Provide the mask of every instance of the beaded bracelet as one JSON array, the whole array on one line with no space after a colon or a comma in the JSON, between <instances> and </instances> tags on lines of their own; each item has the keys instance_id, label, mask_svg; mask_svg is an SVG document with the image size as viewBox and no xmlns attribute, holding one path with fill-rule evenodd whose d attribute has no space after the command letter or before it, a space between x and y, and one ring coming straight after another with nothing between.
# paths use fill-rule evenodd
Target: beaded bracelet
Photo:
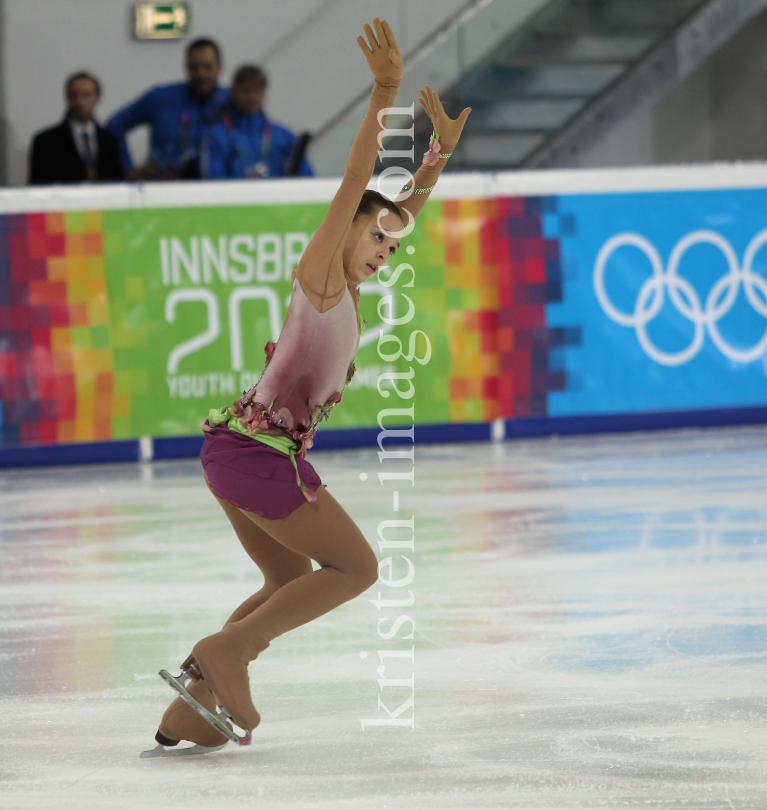
<instances>
[{"instance_id":1,"label":"beaded bracelet","mask_svg":"<svg viewBox=\"0 0 767 810\"><path fill-rule=\"evenodd\" d=\"M407 185L403 186L402 192L410 190L415 194L428 194L436 187L436 183L431 186L427 188L415 188L409 189Z\"/></svg>"},{"instance_id":2,"label":"beaded bracelet","mask_svg":"<svg viewBox=\"0 0 767 810\"><path fill-rule=\"evenodd\" d=\"M450 157L454 153L452 152L448 152L450 153L446 153L440 154L440 159L446 159Z\"/></svg>"}]
</instances>

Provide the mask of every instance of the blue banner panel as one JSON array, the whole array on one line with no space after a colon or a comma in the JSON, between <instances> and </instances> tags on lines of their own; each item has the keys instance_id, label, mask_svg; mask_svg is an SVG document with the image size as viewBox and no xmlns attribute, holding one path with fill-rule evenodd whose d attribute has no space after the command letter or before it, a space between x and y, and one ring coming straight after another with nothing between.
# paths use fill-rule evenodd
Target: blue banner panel
<instances>
[{"instance_id":1,"label":"blue banner panel","mask_svg":"<svg viewBox=\"0 0 767 810\"><path fill-rule=\"evenodd\" d=\"M561 256L561 299L546 301L547 328L577 334L580 340L549 348L549 371L563 371L564 389L548 393L547 415L556 416L755 406L767 403L767 189L603 194L559 196L555 210L543 217L544 236L559 241Z\"/></svg>"}]
</instances>

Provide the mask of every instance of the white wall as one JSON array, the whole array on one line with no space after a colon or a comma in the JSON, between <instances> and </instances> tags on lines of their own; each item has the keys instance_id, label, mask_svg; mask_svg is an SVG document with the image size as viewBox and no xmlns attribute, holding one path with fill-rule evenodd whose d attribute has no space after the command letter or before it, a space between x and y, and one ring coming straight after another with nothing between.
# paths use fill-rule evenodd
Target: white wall
<instances>
[{"instance_id":1,"label":"white wall","mask_svg":"<svg viewBox=\"0 0 767 810\"><path fill-rule=\"evenodd\" d=\"M652 107L636 111L579 157L576 165L583 167L604 167L715 161L767 160L767 13L763 13L750 22L745 28L707 62Z\"/></svg>"},{"instance_id":2,"label":"white wall","mask_svg":"<svg viewBox=\"0 0 767 810\"><path fill-rule=\"evenodd\" d=\"M315 130L369 81L368 70L355 41L364 21L386 14L405 54L466 2L460 0L312 0L191 0L192 37L210 36L222 43L226 80L242 62L262 62L270 77L270 92L265 108L274 119L296 130ZM6 129L6 175L9 185L24 184L27 172L27 150L32 134L59 121L64 110L62 84L65 77L78 69L89 69L101 78L104 93L96 115L102 120L153 85L182 80L184 41L137 41L131 36L133 3L126 0L3 0L2 80L4 85ZM130 139L136 158L145 152L146 133Z\"/></svg>"}]
</instances>

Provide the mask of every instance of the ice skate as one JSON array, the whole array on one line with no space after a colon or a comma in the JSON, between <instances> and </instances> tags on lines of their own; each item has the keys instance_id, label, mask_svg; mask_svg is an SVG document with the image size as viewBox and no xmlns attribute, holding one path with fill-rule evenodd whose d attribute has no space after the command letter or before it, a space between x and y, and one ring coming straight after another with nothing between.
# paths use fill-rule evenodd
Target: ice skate
<instances>
[{"instance_id":1,"label":"ice skate","mask_svg":"<svg viewBox=\"0 0 767 810\"><path fill-rule=\"evenodd\" d=\"M195 672L201 676L212 693L218 705L234 723L250 733L260 722L260 716L252 702L247 667L248 661L244 659L236 633L226 628L220 632L199 641L195 646L191 657L194 662Z\"/></svg>"},{"instance_id":2,"label":"ice skate","mask_svg":"<svg viewBox=\"0 0 767 810\"><path fill-rule=\"evenodd\" d=\"M176 747L180 741L164 737L158 730L155 738L157 742L156 748L144 751L140 754L140 758L150 758L204 754L214 752L222 749L228 744L228 740L222 744L213 746L204 746L197 744L178 748Z\"/></svg>"},{"instance_id":3,"label":"ice skate","mask_svg":"<svg viewBox=\"0 0 767 810\"><path fill-rule=\"evenodd\" d=\"M172 703L165 712L160 723L156 737L157 748L142 753L141 757L172 756L205 753L219 750L230 741L220 733L196 712L180 695ZM203 680L190 682L186 687L189 694L196 699L211 713L215 714L215 700ZM175 747L182 741L194 743L192 747Z\"/></svg>"},{"instance_id":4,"label":"ice skate","mask_svg":"<svg viewBox=\"0 0 767 810\"><path fill-rule=\"evenodd\" d=\"M240 737L231 727L230 722L238 724L223 705L217 700L219 711L216 715L208 709L192 694L187 690L186 685L191 681L200 681L202 676L194 656L190 656L181 667L181 672L177 678L173 676L165 670L161 670L159 674L200 717L212 726L219 734L238 745L249 745L251 740L250 730L245 726L239 726L247 732ZM167 738L158 731L158 742L160 746L172 747L174 740ZM161 755L149 752L146 754L156 756ZM163 743L160 736L168 742Z\"/></svg>"}]
</instances>

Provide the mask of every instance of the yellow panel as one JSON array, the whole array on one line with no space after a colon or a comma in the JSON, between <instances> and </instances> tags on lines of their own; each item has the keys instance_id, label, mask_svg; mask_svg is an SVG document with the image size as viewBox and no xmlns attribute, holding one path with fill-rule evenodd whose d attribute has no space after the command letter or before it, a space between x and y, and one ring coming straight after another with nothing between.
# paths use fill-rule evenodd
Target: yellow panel
<instances>
[{"instance_id":1,"label":"yellow panel","mask_svg":"<svg viewBox=\"0 0 767 810\"><path fill-rule=\"evenodd\" d=\"M475 239L473 239L464 241L463 250L464 265L471 265L474 269L476 274L477 284L479 279L478 267L480 260L479 242Z\"/></svg>"},{"instance_id":2,"label":"yellow panel","mask_svg":"<svg viewBox=\"0 0 767 810\"><path fill-rule=\"evenodd\" d=\"M70 279L67 286L67 299L70 304L79 303L87 303L88 299L87 286L85 281L76 280L74 281Z\"/></svg>"},{"instance_id":3,"label":"yellow panel","mask_svg":"<svg viewBox=\"0 0 767 810\"><path fill-rule=\"evenodd\" d=\"M452 377L459 377L468 378L471 374L471 359L464 352L451 358L450 375Z\"/></svg>"},{"instance_id":4,"label":"yellow panel","mask_svg":"<svg viewBox=\"0 0 767 810\"><path fill-rule=\"evenodd\" d=\"M461 422L466 421L465 401L461 400L450 400L450 416L451 422Z\"/></svg>"},{"instance_id":5,"label":"yellow panel","mask_svg":"<svg viewBox=\"0 0 767 810\"><path fill-rule=\"evenodd\" d=\"M124 394L114 394L112 398L113 403L112 414L113 418L126 418L130 416L130 406L131 400L130 395Z\"/></svg>"},{"instance_id":6,"label":"yellow panel","mask_svg":"<svg viewBox=\"0 0 767 810\"><path fill-rule=\"evenodd\" d=\"M87 211L83 213L83 218L84 230L87 232L100 232L102 228L102 211Z\"/></svg>"},{"instance_id":7,"label":"yellow panel","mask_svg":"<svg viewBox=\"0 0 767 810\"><path fill-rule=\"evenodd\" d=\"M78 393L90 390L91 394L95 394L95 383L92 377L95 370L95 366L93 354L95 350L89 349L81 349L72 352L74 370L76 377L75 385Z\"/></svg>"},{"instance_id":8,"label":"yellow panel","mask_svg":"<svg viewBox=\"0 0 767 810\"><path fill-rule=\"evenodd\" d=\"M67 276L69 280L85 280L87 277L87 268L86 257L81 255L68 255L65 257L67 269Z\"/></svg>"},{"instance_id":9,"label":"yellow panel","mask_svg":"<svg viewBox=\"0 0 767 810\"><path fill-rule=\"evenodd\" d=\"M464 269L461 265L445 265L445 286L448 288L459 288L464 286L462 276Z\"/></svg>"},{"instance_id":10,"label":"yellow panel","mask_svg":"<svg viewBox=\"0 0 767 810\"><path fill-rule=\"evenodd\" d=\"M99 300L88 303L88 321L90 326L100 326L107 325L109 322L108 306L106 300Z\"/></svg>"},{"instance_id":11,"label":"yellow panel","mask_svg":"<svg viewBox=\"0 0 767 810\"><path fill-rule=\"evenodd\" d=\"M432 243L441 241L443 233L442 221L429 221L426 223L427 241Z\"/></svg>"},{"instance_id":12,"label":"yellow panel","mask_svg":"<svg viewBox=\"0 0 767 810\"><path fill-rule=\"evenodd\" d=\"M483 401L480 399L474 399L465 401L465 420L471 422L479 422L483 421Z\"/></svg>"},{"instance_id":13,"label":"yellow panel","mask_svg":"<svg viewBox=\"0 0 767 810\"><path fill-rule=\"evenodd\" d=\"M480 309L497 309L499 304L498 299L498 292L496 287L480 286L479 291Z\"/></svg>"},{"instance_id":14,"label":"yellow panel","mask_svg":"<svg viewBox=\"0 0 767 810\"><path fill-rule=\"evenodd\" d=\"M465 335L464 354L469 356L471 359L475 360L481 355L479 334L476 332L470 332Z\"/></svg>"},{"instance_id":15,"label":"yellow panel","mask_svg":"<svg viewBox=\"0 0 767 810\"><path fill-rule=\"evenodd\" d=\"M91 277L86 280L86 288L89 301L99 298L106 299L106 288L103 276L99 277Z\"/></svg>"},{"instance_id":16,"label":"yellow panel","mask_svg":"<svg viewBox=\"0 0 767 810\"><path fill-rule=\"evenodd\" d=\"M93 441L95 437L94 425L92 420L82 420L78 419L75 423L75 441Z\"/></svg>"},{"instance_id":17,"label":"yellow panel","mask_svg":"<svg viewBox=\"0 0 767 810\"><path fill-rule=\"evenodd\" d=\"M52 351L68 351L71 347L71 334L68 327L51 327L51 345Z\"/></svg>"},{"instance_id":18,"label":"yellow panel","mask_svg":"<svg viewBox=\"0 0 767 810\"><path fill-rule=\"evenodd\" d=\"M95 373L102 372L111 371L113 366L112 357L112 353L110 349L93 349L93 360Z\"/></svg>"},{"instance_id":19,"label":"yellow panel","mask_svg":"<svg viewBox=\"0 0 767 810\"><path fill-rule=\"evenodd\" d=\"M104 261L102 256L94 255L88 255L84 257L85 261L87 277L90 278L97 278L104 279Z\"/></svg>"},{"instance_id":20,"label":"yellow panel","mask_svg":"<svg viewBox=\"0 0 767 810\"><path fill-rule=\"evenodd\" d=\"M466 262L461 268L461 281L460 286L464 288L474 288L479 286L479 267L476 261L476 258L473 259L467 258Z\"/></svg>"},{"instance_id":21,"label":"yellow panel","mask_svg":"<svg viewBox=\"0 0 767 810\"><path fill-rule=\"evenodd\" d=\"M448 313L448 342L451 358L457 359L465 354L465 336L462 325L460 321L460 314L453 311ZM457 323L455 317L456 313L458 316Z\"/></svg>"}]
</instances>

